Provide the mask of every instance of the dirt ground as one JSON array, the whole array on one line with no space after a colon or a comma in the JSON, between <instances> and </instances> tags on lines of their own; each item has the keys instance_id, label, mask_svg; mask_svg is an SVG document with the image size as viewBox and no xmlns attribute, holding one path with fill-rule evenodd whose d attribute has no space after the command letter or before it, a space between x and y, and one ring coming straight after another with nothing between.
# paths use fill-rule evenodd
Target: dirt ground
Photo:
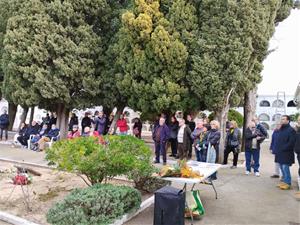
<instances>
[{"instance_id":1,"label":"dirt ground","mask_svg":"<svg viewBox=\"0 0 300 225\"><path fill-rule=\"evenodd\" d=\"M26 219L28 220L42 225L47 224L45 215L52 205L61 200L75 188L86 188L87 186L80 177L73 174L51 170L31 167L42 174L41 176L33 176L32 184L23 187L24 193L29 196L29 205L31 210L27 209L23 192L21 186L15 186L12 181L12 177L16 174L16 169L13 164L0 162L0 210ZM114 180L109 182L119 185L133 185L129 182L119 181ZM143 199L149 197L149 195L144 195Z\"/></svg>"}]
</instances>

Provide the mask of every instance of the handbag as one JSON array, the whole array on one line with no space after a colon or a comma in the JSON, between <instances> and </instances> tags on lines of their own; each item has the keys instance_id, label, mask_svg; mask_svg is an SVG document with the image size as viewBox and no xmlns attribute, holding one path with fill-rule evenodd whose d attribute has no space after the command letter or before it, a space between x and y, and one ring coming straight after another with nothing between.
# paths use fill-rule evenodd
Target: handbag
<instances>
[{"instance_id":1,"label":"handbag","mask_svg":"<svg viewBox=\"0 0 300 225\"><path fill-rule=\"evenodd\" d=\"M139 129L138 128L134 128L133 130L133 134L136 135L140 134L139 133Z\"/></svg>"},{"instance_id":2,"label":"handbag","mask_svg":"<svg viewBox=\"0 0 300 225\"><path fill-rule=\"evenodd\" d=\"M206 162L209 163L215 163L216 161L216 151L214 147L215 146L210 145L212 144L210 142L208 147L207 154L207 158Z\"/></svg>"},{"instance_id":3,"label":"handbag","mask_svg":"<svg viewBox=\"0 0 300 225\"><path fill-rule=\"evenodd\" d=\"M199 219L200 217L201 216L205 214L205 210L201 200L200 197L200 192L199 190L196 190L192 191L187 191L186 194L186 203L185 214L185 218L189 218L193 217L193 219Z\"/></svg>"},{"instance_id":4,"label":"handbag","mask_svg":"<svg viewBox=\"0 0 300 225\"><path fill-rule=\"evenodd\" d=\"M230 140L230 146L233 147L238 147L239 145L239 141L237 140Z\"/></svg>"}]
</instances>

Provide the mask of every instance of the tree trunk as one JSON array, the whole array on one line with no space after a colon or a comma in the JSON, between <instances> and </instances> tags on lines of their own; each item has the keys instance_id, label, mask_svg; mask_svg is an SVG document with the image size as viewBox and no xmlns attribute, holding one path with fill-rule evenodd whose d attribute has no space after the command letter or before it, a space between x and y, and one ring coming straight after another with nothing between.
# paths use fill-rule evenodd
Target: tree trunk
<instances>
[{"instance_id":1,"label":"tree trunk","mask_svg":"<svg viewBox=\"0 0 300 225\"><path fill-rule=\"evenodd\" d=\"M34 118L35 108L36 107L31 107L30 115L29 124L31 124Z\"/></svg>"},{"instance_id":2,"label":"tree trunk","mask_svg":"<svg viewBox=\"0 0 300 225\"><path fill-rule=\"evenodd\" d=\"M63 104L61 103L57 105L57 112L56 110L57 118L57 122L56 124L57 126L60 130L60 139L65 139L67 136L68 129L69 115L70 109L69 109Z\"/></svg>"},{"instance_id":3,"label":"tree trunk","mask_svg":"<svg viewBox=\"0 0 300 225\"><path fill-rule=\"evenodd\" d=\"M220 110L221 111L216 112L216 117L217 119L220 123L220 132L221 134L220 139L219 150L218 163L223 163L224 157L225 144L226 138L226 123L228 119L228 114L230 107L230 106L228 103L227 105Z\"/></svg>"},{"instance_id":4,"label":"tree trunk","mask_svg":"<svg viewBox=\"0 0 300 225\"><path fill-rule=\"evenodd\" d=\"M29 108L28 107L24 107L23 110L20 120L20 123L18 127L18 130L20 130L21 126L21 124L26 122L26 120ZM30 122L29 124L31 124Z\"/></svg>"},{"instance_id":5,"label":"tree trunk","mask_svg":"<svg viewBox=\"0 0 300 225\"><path fill-rule=\"evenodd\" d=\"M17 108L18 106L12 103L9 103L8 106L9 123L9 125L8 129L11 131L12 131L16 115L17 111Z\"/></svg>"},{"instance_id":6,"label":"tree trunk","mask_svg":"<svg viewBox=\"0 0 300 225\"><path fill-rule=\"evenodd\" d=\"M245 151L245 131L248 125L251 120L255 116L256 108L256 102L257 88L245 93L244 96L244 107L243 105L244 111L244 115L243 132L242 145L241 150L244 151Z\"/></svg>"}]
</instances>

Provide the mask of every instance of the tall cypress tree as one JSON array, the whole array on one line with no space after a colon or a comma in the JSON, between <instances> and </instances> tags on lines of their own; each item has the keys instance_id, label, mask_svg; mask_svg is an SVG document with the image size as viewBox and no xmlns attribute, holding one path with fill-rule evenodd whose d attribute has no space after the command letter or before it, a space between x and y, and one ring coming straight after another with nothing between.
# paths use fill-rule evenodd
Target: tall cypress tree
<instances>
[{"instance_id":1,"label":"tall cypress tree","mask_svg":"<svg viewBox=\"0 0 300 225\"><path fill-rule=\"evenodd\" d=\"M160 10L160 5L158 0L149 1L139 0L135 2L132 10L125 12L122 16L122 26L118 35L118 42L114 47L116 55L116 68L118 72L118 85L120 93L127 97L129 106L137 110L148 113L162 112L163 111L167 113L180 109L184 109L188 101L188 90L184 85L182 81L186 76L186 63L188 56L188 52L186 47L171 28L170 21L168 21Z\"/></svg>"},{"instance_id":2,"label":"tall cypress tree","mask_svg":"<svg viewBox=\"0 0 300 225\"><path fill-rule=\"evenodd\" d=\"M51 1L37 0L29 0L23 2L16 0L14 1L16 9L14 15L8 20L7 31L4 42L3 69L5 74L4 79L3 91L5 96L9 96L15 104L30 106L37 106L55 111L58 113L58 123L64 136L67 126L69 110L73 108L85 103L89 98L97 95L100 85L101 79L96 76L95 68L102 51L101 37L95 28L96 22L98 27L101 22L97 18L105 18L107 6L106 1L102 0L79 0L65 1L55 0Z\"/></svg>"}]
</instances>

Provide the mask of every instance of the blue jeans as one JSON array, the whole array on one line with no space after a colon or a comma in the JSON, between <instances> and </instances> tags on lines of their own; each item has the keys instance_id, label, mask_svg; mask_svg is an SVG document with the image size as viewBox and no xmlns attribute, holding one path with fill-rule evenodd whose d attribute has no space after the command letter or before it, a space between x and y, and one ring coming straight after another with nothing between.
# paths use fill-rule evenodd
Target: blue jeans
<instances>
[{"instance_id":1,"label":"blue jeans","mask_svg":"<svg viewBox=\"0 0 300 225\"><path fill-rule=\"evenodd\" d=\"M206 162L206 152L207 150L202 148L200 151L196 148L195 147L195 152L196 158L198 162Z\"/></svg>"},{"instance_id":2,"label":"blue jeans","mask_svg":"<svg viewBox=\"0 0 300 225\"><path fill-rule=\"evenodd\" d=\"M260 154L260 150L255 149L249 150L251 149L246 149L245 153L246 163L246 170L250 172L251 172L251 162L253 158L254 163L253 168L254 168L254 172L259 172L259 166L260 166L259 162Z\"/></svg>"},{"instance_id":3,"label":"blue jeans","mask_svg":"<svg viewBox=\"0 0 300 225\"><path fill-rule=\"evenodd\" d=\"M160 162L160 155L164 156L163 157L163 162L166 162L167 161L166 154L166 143L158 143L156 142L155 144L155 148L156 162Z\"/></svg>"},{"instance_id":4,"label":"blue jeans","mask_svg":"<svg viewBox=\"0 0 300 225\"><path fill-rule=\"evenodd\" d=\"M283 182L287 184L291 185L291 178L290 169L290 165L286 164L280 164L280 167L282 172L283 178Z\"/></svg>"}]
</instances>

